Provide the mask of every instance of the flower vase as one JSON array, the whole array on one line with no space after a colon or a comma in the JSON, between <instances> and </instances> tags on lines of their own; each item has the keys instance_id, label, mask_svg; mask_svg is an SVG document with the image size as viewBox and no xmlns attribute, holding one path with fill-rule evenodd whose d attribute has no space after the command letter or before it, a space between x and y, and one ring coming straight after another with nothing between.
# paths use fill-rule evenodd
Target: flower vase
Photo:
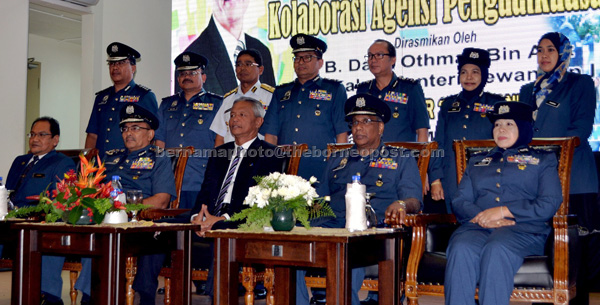
<instances>
[{"instance_id":1,"label":"flower vase","mask_svg":"<svg viewBox=\"0 0 600 305\"><path fill-rule=\"evenodd\" d=\"M88 210L84 210L82 214L79 219L78 219L74 225L88 225L95 224L90 216L88 216L87 211ZM63 222L68 223L69 223L69 216L70 212L71 211L67 210L63 212L62 217Z\"/></svg>"},{"instance_id":2,"label":"flower vase","mask_svg":"<svg viewBox=\"0 0 600 305\"><path fill-rule=\"evenodd\" d=\"M120 211L115 211L107 212L102 223L107 224L114 224L127 223L128 221L128 216L125 210L118 210Z\"/></svg>"},{"instance_id":3,"label":"flower vase","mask_svg":"<svg viewBox=\"0 0 600 305\"><path fill-rule=\"evenodd\" d=\"M278 231L291 231L295 225L296 221L293 209L281 208L283 209L274 209L272 212L273 216L272 217L271 223L273 230Z\"/></svg>"}]
</instances>

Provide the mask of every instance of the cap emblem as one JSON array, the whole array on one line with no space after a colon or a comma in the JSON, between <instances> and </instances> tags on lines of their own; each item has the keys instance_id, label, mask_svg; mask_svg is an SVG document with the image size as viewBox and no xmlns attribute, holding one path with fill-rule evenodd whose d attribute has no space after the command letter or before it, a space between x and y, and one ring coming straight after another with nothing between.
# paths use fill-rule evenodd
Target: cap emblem
<instances>
[{"instance_id":1,"label":"cap emblem","mask_svg":"<svg viewBox=\"0 0 600 305\"><path fill-rule=\"evenodd\" d=\"M183 55L182 60L183 58L183 62L190 62L190 56L188 55Z\"/></svg>"},{"instance_id":2,"label":"cap emblem","mask_svg":"<svg viewBox=\"0 0 600 305\"><path fill-rule=\"evenodd\" d=\"M127 105L126 112L128 114L132 114L134 113L134 109L133 105L129 105L128 107Z\"/></svg>"},{"instance_id":3,"label":"cap emblem","mask_svg":"<svg viewBox=\"0 0 600 305\"><path fill-rule=\"evenodd\" d=\"M470 53L469 57L472 58L476 59L479 58L479 53L474 51Z\"/></svg>"},{"instance_id":4,"label":"cap emblem","mask_svg":"<svg viewBox=\"0 0 600 305\"><path fill-rule=\"evenodd\" d=\"M300 36L301 37L297 37L297 43L298 45L302 45L306 42L305 41L304 37Z\"/></svg>"},{"instance_id":5,"label":"cap emblem","mask_svg":"<svg viewBox=\"0 0 600 305\"><path fill-rule=\"evenodd\" d=\"M113 53L118 52L118 46L117 44L113 44L111 47L111 50Z\"/></svg>"},{"instance_id":6,"label":"cap emblem","mask_svg":"<svg viewBox=\"0 0 600 305\"><path fill-rule=\"evenodd\" d=\"M510 109L508 105L503 105L502 107L501 105L498 111L498 114L501 115L507 113L511 112L510 111Z\"/></svg>"},{"instance_id":7,"label":"cap emblem","mask_svg":"<svg viewBox=\"0 0 600 305\"><path fill-rule=\"evenodd\" d=\"M365 107L366 103L365 99L363 98L365 97L359 97L358 99L357 97L356 103L356 107Z\"/></svg>"}]
</instances>

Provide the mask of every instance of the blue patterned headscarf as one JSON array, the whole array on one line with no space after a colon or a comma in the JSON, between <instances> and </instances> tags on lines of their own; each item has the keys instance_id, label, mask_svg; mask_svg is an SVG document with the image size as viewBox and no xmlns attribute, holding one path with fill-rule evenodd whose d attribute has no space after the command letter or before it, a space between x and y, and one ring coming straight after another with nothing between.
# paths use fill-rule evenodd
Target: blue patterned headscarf
<instances>
[{"instance_id":1,"label":"blue patterned headscarf","mask_svg":"<svg viewBox=\"0 0 600 305\"><path fill-rule=\"evenodd\" d=\"M538 65L537 74L537 78L534 85L533 93L535 97L537 108L541 105L545 99L552 91L555 86L562 80L568 69L573 48L568 38L563 34L556 32L551 32L543 35L539 40L538 45L544 39L549 39L557 50L558 50L559 56L556 66L551 72L544 72ZM536 117L537 109L534 114L534 118Z\"/></svg>"}]
</instances>

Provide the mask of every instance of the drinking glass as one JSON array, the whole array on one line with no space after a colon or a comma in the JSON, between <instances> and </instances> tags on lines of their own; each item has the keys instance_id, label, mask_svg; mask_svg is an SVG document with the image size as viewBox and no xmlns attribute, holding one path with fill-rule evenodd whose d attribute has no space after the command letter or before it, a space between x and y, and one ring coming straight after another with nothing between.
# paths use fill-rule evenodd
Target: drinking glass
<instances>
[{"instance_id":1,"label":"drinking glass","mask_svg":"<svg viewBox=\"0 0 600 305\"><path fill-rule=\"evenodd\" d=\"M127 204L142 204L143 202L143 195L141 190L128 190L126 196ZM131 222L136 222L137 220L137 210L133 210L131 211L132 215L132 219Z\"/></svg>"}]
</instances>

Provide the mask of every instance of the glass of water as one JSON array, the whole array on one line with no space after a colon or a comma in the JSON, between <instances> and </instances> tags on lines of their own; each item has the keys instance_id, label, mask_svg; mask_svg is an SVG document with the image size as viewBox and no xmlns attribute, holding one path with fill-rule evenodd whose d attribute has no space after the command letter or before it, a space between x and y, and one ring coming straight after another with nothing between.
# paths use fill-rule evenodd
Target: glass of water
<instances>
[{"instance_id":1,"label":"glass of water","mask_svg":"<svg viewBox=\"0 0 600 305\"><path fill-rule=\"evenodd\" d=\"M126 194L127 205L128 204L142 204L143 202L143 195L141 190L128 190ZM132 217L131 222L136 222L137 220L137 210L132 210L131 213L132 213Z\"/></svg>"}]
</instances>

